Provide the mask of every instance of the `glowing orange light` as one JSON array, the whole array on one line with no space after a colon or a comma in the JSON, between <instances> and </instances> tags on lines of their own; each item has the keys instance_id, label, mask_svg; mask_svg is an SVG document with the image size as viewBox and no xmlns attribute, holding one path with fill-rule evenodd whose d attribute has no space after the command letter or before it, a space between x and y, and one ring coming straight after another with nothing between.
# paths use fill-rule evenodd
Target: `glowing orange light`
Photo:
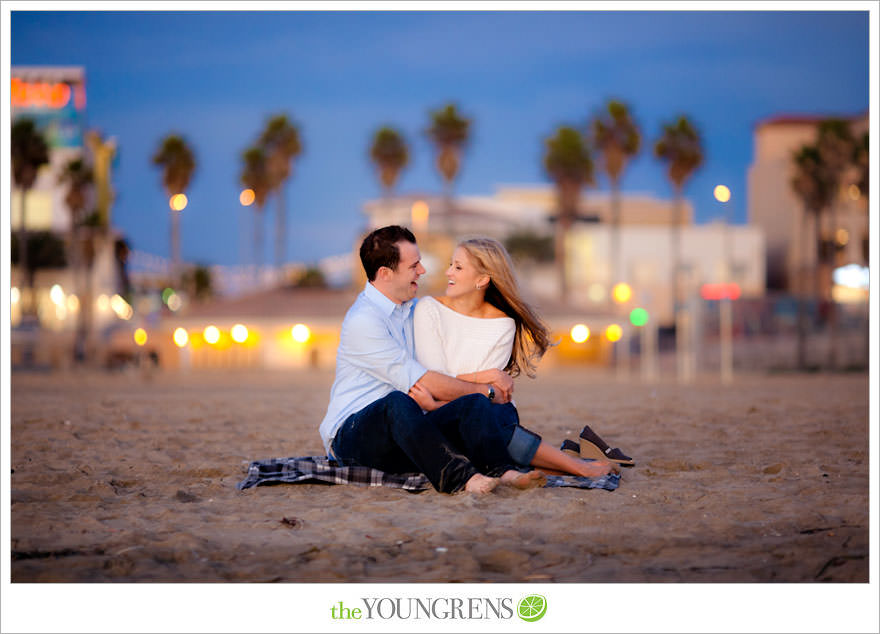
<instances>
[{"instance_id":1,"label":"glowing orange light","mask_svg":"<svg viewBox=\"0 0 880 634\"><path fill-rule=\"evenodd\" d=\"M244 206L248 206L252 204L255 200L255 192L251 189L244 189L240 194L240 203Z\"/></svg>"},{"instance_id":2,"label":"glowing orange light","mask_svg":"<svg viewBox=\"0 0 880 634\"><path fill-rule=\"evenodd\" d=\"M220 337L220 331L216 326L210 325L205 328L203 332L203 336L206 342L210 344L215 344L219 341Z\"/></svg>"},{"instance_id":3,"label":"glowing orange light","mask_svg":"<svg viewBox=\"0 0 880 634\"><path fill-rule=\"evenodd\" d=\"M11 99L13 107L25 107L59 109L63 108L69 103L71 95L71 87L65 83L27 82L17 78L11 78Z\"/></svg>"},{"instance_id":4,"label":"glowing orange light","mask_svg":"<svg viewBox=\"0 0 880 634\"><path fill-rule=\"evenodd\" d=\"M606 338L611 342L615 342L621 339L622 335L622 328L617 324L611 324L606 328L605 333Z\"/></svg>"},{"instance_id":5,"label":"glowing orange light","mask_svg":"<svg viewBox=\"0 0 880 634\"><path fill-rule=\"evenodd\" d=\"M295 341L300 343L304 343L308 341L311 335L310 330L306 325L302 324L297 324L291 328L291 335Z\"/></svg>"},{"instance_id":6,"label":"glowing orange light","mask_svg":"<svg viewBox=\"0 0 880 634\"><path fill-rule=\"evenodd\" d=\"M231 336L234 341L238 343L242 343L246 341L248 337L248 331L247 327L242 324L235 324L231 330Z\"/></svg>"},{"instance_id":7,"label":"glowing orange light","mask_svg":"<svg viewBox=\"0 0 880 634\"><path fill-rule=\"evenodd\" d=\"M173 340L176 345L181 348L187 345L189 339L187 331L183 327L178 327L173 334Z\"/></svg>"},{"instance_id":8,"label":"glowing orange light","mask_svg":"<svg viewBox=\"0 0 880 634\"><path fill-rule=\"evenodd\" d=\"M578 324L573 326L570 332L570 336L575 343L583 343L589 338L590 334L590 330L586 325L582 324Z\"/></svg>"},{"instance_id":9,"label":"glowing orange light","mask_svg":"<svg viewBox=\"0 0 880 634\"><path fill-rule=\"evenodd\" d=\"M619 303L625 303L632 297L632 288L627 284L622 282L617 284L613 287L612 294L615 301Z\"/></svg>"},{"instance_id":10,"label":"glowing orange light","mask_svg":"<svg viewBox=\"0 0 880 634\"><path fill-rule=\"evenodd\" d=\"M412 205L411 212L413 226L424 227L427 223L429 216L429 206L425 201L419 200Z\"/></svg>"},{"instance_id":11,"label":"glowing orange light","mask_svg":"<svg viewBox=\"0 0 880 634\"><path fill-rule=\"evenodd\" d=\"M188 200L185 194L180 193L171 197L169 201L169 205L172 210L178 211L182 211L187 205Z\"/></svg>"}]
</instances>

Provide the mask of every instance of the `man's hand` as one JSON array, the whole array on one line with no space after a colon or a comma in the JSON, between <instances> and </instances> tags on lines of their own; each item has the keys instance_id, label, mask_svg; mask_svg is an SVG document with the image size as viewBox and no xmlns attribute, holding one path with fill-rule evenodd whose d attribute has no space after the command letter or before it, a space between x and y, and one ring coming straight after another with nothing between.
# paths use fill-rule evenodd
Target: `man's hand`
<instances>
[{"instance_id":1,"label":"man's hand","mask_svg":"<svg viewBox=\"0 0 880 634\"><path fill-rule=\"evenodd\" d=\"M433 371L427 371L417 382L423 388L429 392L441 405L465 395L478 393L488 397L488 386L492 385L496 392L494 402L501 403L506 403L510 402L513 390L513 377L500 370L494 369L452 377Z\"/></svg>"},{"instance_id":2,"label":"man's hand","mask_svg":"<svg viewBox=\"0 0 880 634\"><path fill-rule=\"evenodd\" d=\"M408 394L423 410L430 411L437 409L444 404L444 403L433 398L430 392L417 381L410 389Z\"/></svg>"}]
</instances>

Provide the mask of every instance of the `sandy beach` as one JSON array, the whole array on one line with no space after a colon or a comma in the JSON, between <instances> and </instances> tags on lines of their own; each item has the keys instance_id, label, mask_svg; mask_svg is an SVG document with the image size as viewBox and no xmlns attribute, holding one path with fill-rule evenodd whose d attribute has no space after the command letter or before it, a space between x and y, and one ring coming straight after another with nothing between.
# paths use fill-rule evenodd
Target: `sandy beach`
<instances>
[{"instance_id":1,"label":"sandy beach","mask_svg":"<svg viewBox=\"0 0 880 634\"><path fill-rule=\"evenodd\" d=\"M523 423L557 445L587 423L638 461L635 467L623 471L619 490L537 489L522 492L502 487L486 496L314 484L280 485L236 491L249 460L323 453L316 429L325 411L333 373L327 371L159 373L16 373L11 377L11 534L13 582L512 582L868 582L868 377L864 374L803 375L758 373L738 376L731 386L720 386L716 376L701 377L694 385L621 383L612 374L580 368L542 368L537 380L518 379L516 397Z\"/></svg>"}]
</instances>

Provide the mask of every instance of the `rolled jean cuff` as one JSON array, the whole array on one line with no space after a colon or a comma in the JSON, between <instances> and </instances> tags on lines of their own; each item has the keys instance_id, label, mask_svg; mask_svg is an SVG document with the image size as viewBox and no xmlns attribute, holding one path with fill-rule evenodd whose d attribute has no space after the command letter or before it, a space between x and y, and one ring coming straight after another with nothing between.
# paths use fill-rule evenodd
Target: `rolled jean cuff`
<instances>
[{"instance_id":1,"label":"rolled jean cuff","mask_svg":"<svg viewBox=\"0 0 880 634\"><path fill-rule=\"evenodd\" d=\"M514 429L513 434L507 446L508 452L513 460L518 464L522 466L528 466L531 462L541 442L541 436L518 425Z\"/></svg>"}]
</instances>

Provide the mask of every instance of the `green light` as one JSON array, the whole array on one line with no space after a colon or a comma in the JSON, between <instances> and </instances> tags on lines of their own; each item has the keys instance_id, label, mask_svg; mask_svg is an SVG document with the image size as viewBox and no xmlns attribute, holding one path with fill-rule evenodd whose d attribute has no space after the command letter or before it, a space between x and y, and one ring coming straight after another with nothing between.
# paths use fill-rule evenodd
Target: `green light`
<instances>
[{"instance_id":1,"label":"green light","mask_svg":"<svg viewBox=\"0 0 880 634\"><path fill-rule=\"evenodd\" d=\"M649 319L649 315L647 311L643 308L636 308L631 311L630 316L630 321L632 325L637 326L643 326L647 323Z\"/></svg>"},{"instance_id":2,"label":"green light","mask_svg":"<svg viewBox=\"0 0 880 634\"><path fill-rule=\"evenodd\" d=\"M167 304L169 297L173 295L174 294L174 290L170 288L166 287L162 292L162 298L163 302Z\"/></svg>"}]
</instances>

